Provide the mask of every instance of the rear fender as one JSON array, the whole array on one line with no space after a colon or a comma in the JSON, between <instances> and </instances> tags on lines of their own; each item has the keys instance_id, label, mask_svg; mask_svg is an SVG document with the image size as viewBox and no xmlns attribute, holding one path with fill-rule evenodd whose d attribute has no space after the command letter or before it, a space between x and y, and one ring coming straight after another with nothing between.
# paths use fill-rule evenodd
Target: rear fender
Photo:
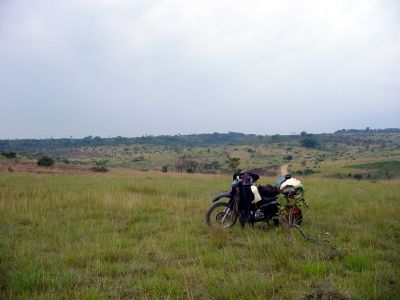
<instances>
[{"instance_id":1,"label":"rear fender","mask_svg":"<svg viewBox=\"0 0 400 300\"><path fill-rule=\"evenodd\" d=\"M219 194L216 196L211 200L213 203L218 201L223 198L227 198L231 199L231 194L229 193L222 193L220 194Z\"/></svg>"}]
</instances>

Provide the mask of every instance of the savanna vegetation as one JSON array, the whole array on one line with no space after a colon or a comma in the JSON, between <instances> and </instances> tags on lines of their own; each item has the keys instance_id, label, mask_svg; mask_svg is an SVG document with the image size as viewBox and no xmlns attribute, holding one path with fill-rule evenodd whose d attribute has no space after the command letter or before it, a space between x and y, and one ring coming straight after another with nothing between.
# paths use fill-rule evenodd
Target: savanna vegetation
<instances>
[{"instance_id":1,"label":"savanna vegetation","mask_svg":"<svg viewBox=\"0 0 400 300\"><path fill-rule=\"evenodd\" d=\"M396 299L400 297L399 245L400 239L400 139L397 130L367 130L347 130L327 135L273 136L256 143L180 145L176 144L126 143L112 145L44 146L37 142L35 147L0 147L3 153L16 153L11 157L0 155L0 298L11 299L161 299ZM261 175L260 184L272 183L281 172L291 172L304 183L309 208L304 210L303 232L316 238L317 242L306 241L295 229L265 227L258 224L253 228L236 226L226 230L211 229L204 223L204 215L214 195L229 190L232 170L256 170ZM37 165L38 160L44 156L55 161L53 165ZM302 139L317 140L315 145L302 145Z\"/></svg>"},{"instance_id":2,"label":"savanna vegetation","mask_svg":"<svg viewBox=\"0 0 400 300\"><path fill-rule=\"evenodd\" d=\"M373 130L368 128L364 130L341 130L331 134L311 134L303 132L299 135L277 135L269 136L240 134L242 133L186 135L131 138L103 138L91 136L81 139L13 140L0 140L0 151L5 154L11 153L25 160L35 161L45 156L54 160L56 165L76 165L92 167L93 170L111 168L126 168L145 171L181 172L194 173L230 174L234 170L245 170L252 169L264 175L275 175L279 173L281 164L289 164L289 170L299 175L307 175L318 173L322 176L341 178L348 177L366 179L393 178L399 175L398 168L394 167L376 169L358 168L356 164L368 164L376 162L385 162L389 165L393 162L400 161L400 131L396 129Z\"/></svg>"},{"instance_id":3,"label":"savanna vegetation","mask_svg":"<svg viewBox=\"0 0 400 300\"><path fill-rule=\"evenodd\" d=\"M400 214L400 185L398 180L380 181L366 184L360 181L319 178L315 176L304 178L309 209L305 210L304 231L315 236L329 232L332 243L313 243L305 240L294 231L288 239L284 229L247 228L243 230L238 226L224 231L209 229L204 222L204 213L210 204L209 199L218 192L229 189L229 177L221 175L189 175L154 173L127 173L96 175L9 173L1 172L0 177L0 280L2 297L7 299L58 298L72 299L135 298L153 299L166 298L213 299L279 299L286 298L329 299L396 299L400 294L399 268ZM272 178L262 178L262 182L272 181Z\"/></svg>"}]
</instances>

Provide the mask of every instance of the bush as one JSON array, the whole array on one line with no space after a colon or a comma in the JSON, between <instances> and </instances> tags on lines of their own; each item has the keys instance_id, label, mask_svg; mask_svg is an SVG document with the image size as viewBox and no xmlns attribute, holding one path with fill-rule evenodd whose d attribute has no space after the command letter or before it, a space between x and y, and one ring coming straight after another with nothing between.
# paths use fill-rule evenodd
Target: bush
<instances>
[{"instance_id":1,"label":"bush","mask_svg":"<svg viewBox=\"0 0 400 300\"><path fill-rule=\"evenodd\" d=\"M213 161L210 163L207 162L203 164L202 163L201 168L204 170L202 171L214 170L218 170L220 167L220 165L218 161Z\"/></svg>"},{"instance_id":2,"label":"bush","mask_svg":"<svg viewBox=\"0 0 400 300\"><path fill-rule=\"evenodd\" d=\"M361 180L363 178L362 174L354 174L353 178L359 180Z\"/></svg>"},{"instance_id":3,"label":"bush","mask_svg":"<svg viewBox=\"0 0 400 300\"><path fill-rule=\"evenodd\" d=\"M144 156L142 155L139 156L132 159L132 162L140 162L145 160Z\"/></svg>"},{"instance_id":4,"label":"bush","mask_svg":"<svg viewBox=\"0 0 400 300\"><path fill-rule=\"evenodd\" d=\"M105 160L100 160L102 161L97 161L95 162L95 166L94 166L90 169L95 172L107 172L108 170L107 166L106 165L107 161Z\"/></svg>"},{"instance_id":5,"label":"bush","mask_svg":"<svg viewBox=\"0 0 400 300\"><path fill-rule=\"evenodd\" d=\"M309 168L305 168L307 169L304 169L303 174L306 175L310 175L318 172L314 170Z\"/></svg>"},{"instance_id":6,"label":"bush","mask_svg":"<svg viewBox=\"0 0 400 300\"><path fill-rule=\"evenodd\" d=\"M162 172L167 173L168 171L168 165L163 165L162 168Z\"/></svg>"},{"instance_id":7,"label":"bush","mask_svg":"<svg viewBox=\"0 0 400 300\"><path fill-rule=\"evenodd\" d=\"M108 170L108 168L106 166L102 165L97 165L91 168L91 170L95 172L107 172Z\"/></svg>"},{"instance_id":8,"label":"bush","mask_svg":"<svg viewBox=\"0 0 400 300\"><path fill-rule=\"evenodd\" d=\"M54 160L51 158L47 156L42 156L42 157L38 159L37 164L37 165L42 166L52 166L54 164Z\"/></svg>"},{"instance_id":9,"label":"bush","mask_svg":"<svg viewBox=\"0 0 400 300\"><path fill-rule=\"evenodd\" d=\"M293 157L292 155L287 155L283 157L283 160L290 161L294 158Z\"/></svg>"},{"instance_id":10,"label":"bush","mask_svg":"<svg viewBox=\"0 0 400 300\"><path fill-rule=\"evenodd\" d=\"M1 155L7 158L7 159L11 159L16 158L16 152L9 151L11 152L1 152Z\"/></svg>"}]
</instances>

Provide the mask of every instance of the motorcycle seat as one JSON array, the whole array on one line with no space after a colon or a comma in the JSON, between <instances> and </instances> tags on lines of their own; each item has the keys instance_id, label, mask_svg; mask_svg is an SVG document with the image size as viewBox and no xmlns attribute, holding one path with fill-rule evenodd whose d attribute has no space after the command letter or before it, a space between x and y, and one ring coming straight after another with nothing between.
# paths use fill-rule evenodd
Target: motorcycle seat
<instances>
[{"instance_id":1,"label":"motorcycle seat","mask_svg":"<svg viewBox=\"0 0 400 300\"><path fill-rule=\"evenodd\" d=\"M268 205L273 202L276 201L277 197L262 197L262 199L261 200L257 202L257 206L261 207L267 205Z\"/></svg>"},{"instance_id":2,"label":"motorcycle seat","mask_svg":"<svg viewBox=\"0 0 400 300\"><path fill-rule=\"evenodd\" d=\"M275 196L271 197L262 197L262 200L261 201L267 202L271 202L276 200L278 198Z\"/></svg>"}]
</instances>

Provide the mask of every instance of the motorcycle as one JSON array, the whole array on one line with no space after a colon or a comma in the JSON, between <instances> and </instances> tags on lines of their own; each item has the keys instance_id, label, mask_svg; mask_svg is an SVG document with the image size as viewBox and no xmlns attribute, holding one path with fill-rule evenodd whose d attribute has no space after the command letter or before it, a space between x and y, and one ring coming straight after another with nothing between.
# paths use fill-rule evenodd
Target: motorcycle
<instances>
[{"instance_id":1,"label":"motorcycle","mask_svg":"<svg viewBox=\"0 0 400 300\"><path fill-rule=\"evenodd\" d=\"M256 183L259 178L258 174L248 173L234 174L230 192L218 194L210 201L214 203L209 209L206 214L206 223L210 226L221 228L228 228L234 226L238 219L243 228L246 224L254 225L254 223L261 222L269 223L271 220L275 226L279 226L280 222L284 222L292 224L300 225L303 219L301 208L296 203L304 203L304 190L302 186L296 187L289 185L285 185L281 190L280 187L283 182L291 178L290 174L278 179L275 186L270 185L257 187Z\"/></svg>"}]
</instances>

